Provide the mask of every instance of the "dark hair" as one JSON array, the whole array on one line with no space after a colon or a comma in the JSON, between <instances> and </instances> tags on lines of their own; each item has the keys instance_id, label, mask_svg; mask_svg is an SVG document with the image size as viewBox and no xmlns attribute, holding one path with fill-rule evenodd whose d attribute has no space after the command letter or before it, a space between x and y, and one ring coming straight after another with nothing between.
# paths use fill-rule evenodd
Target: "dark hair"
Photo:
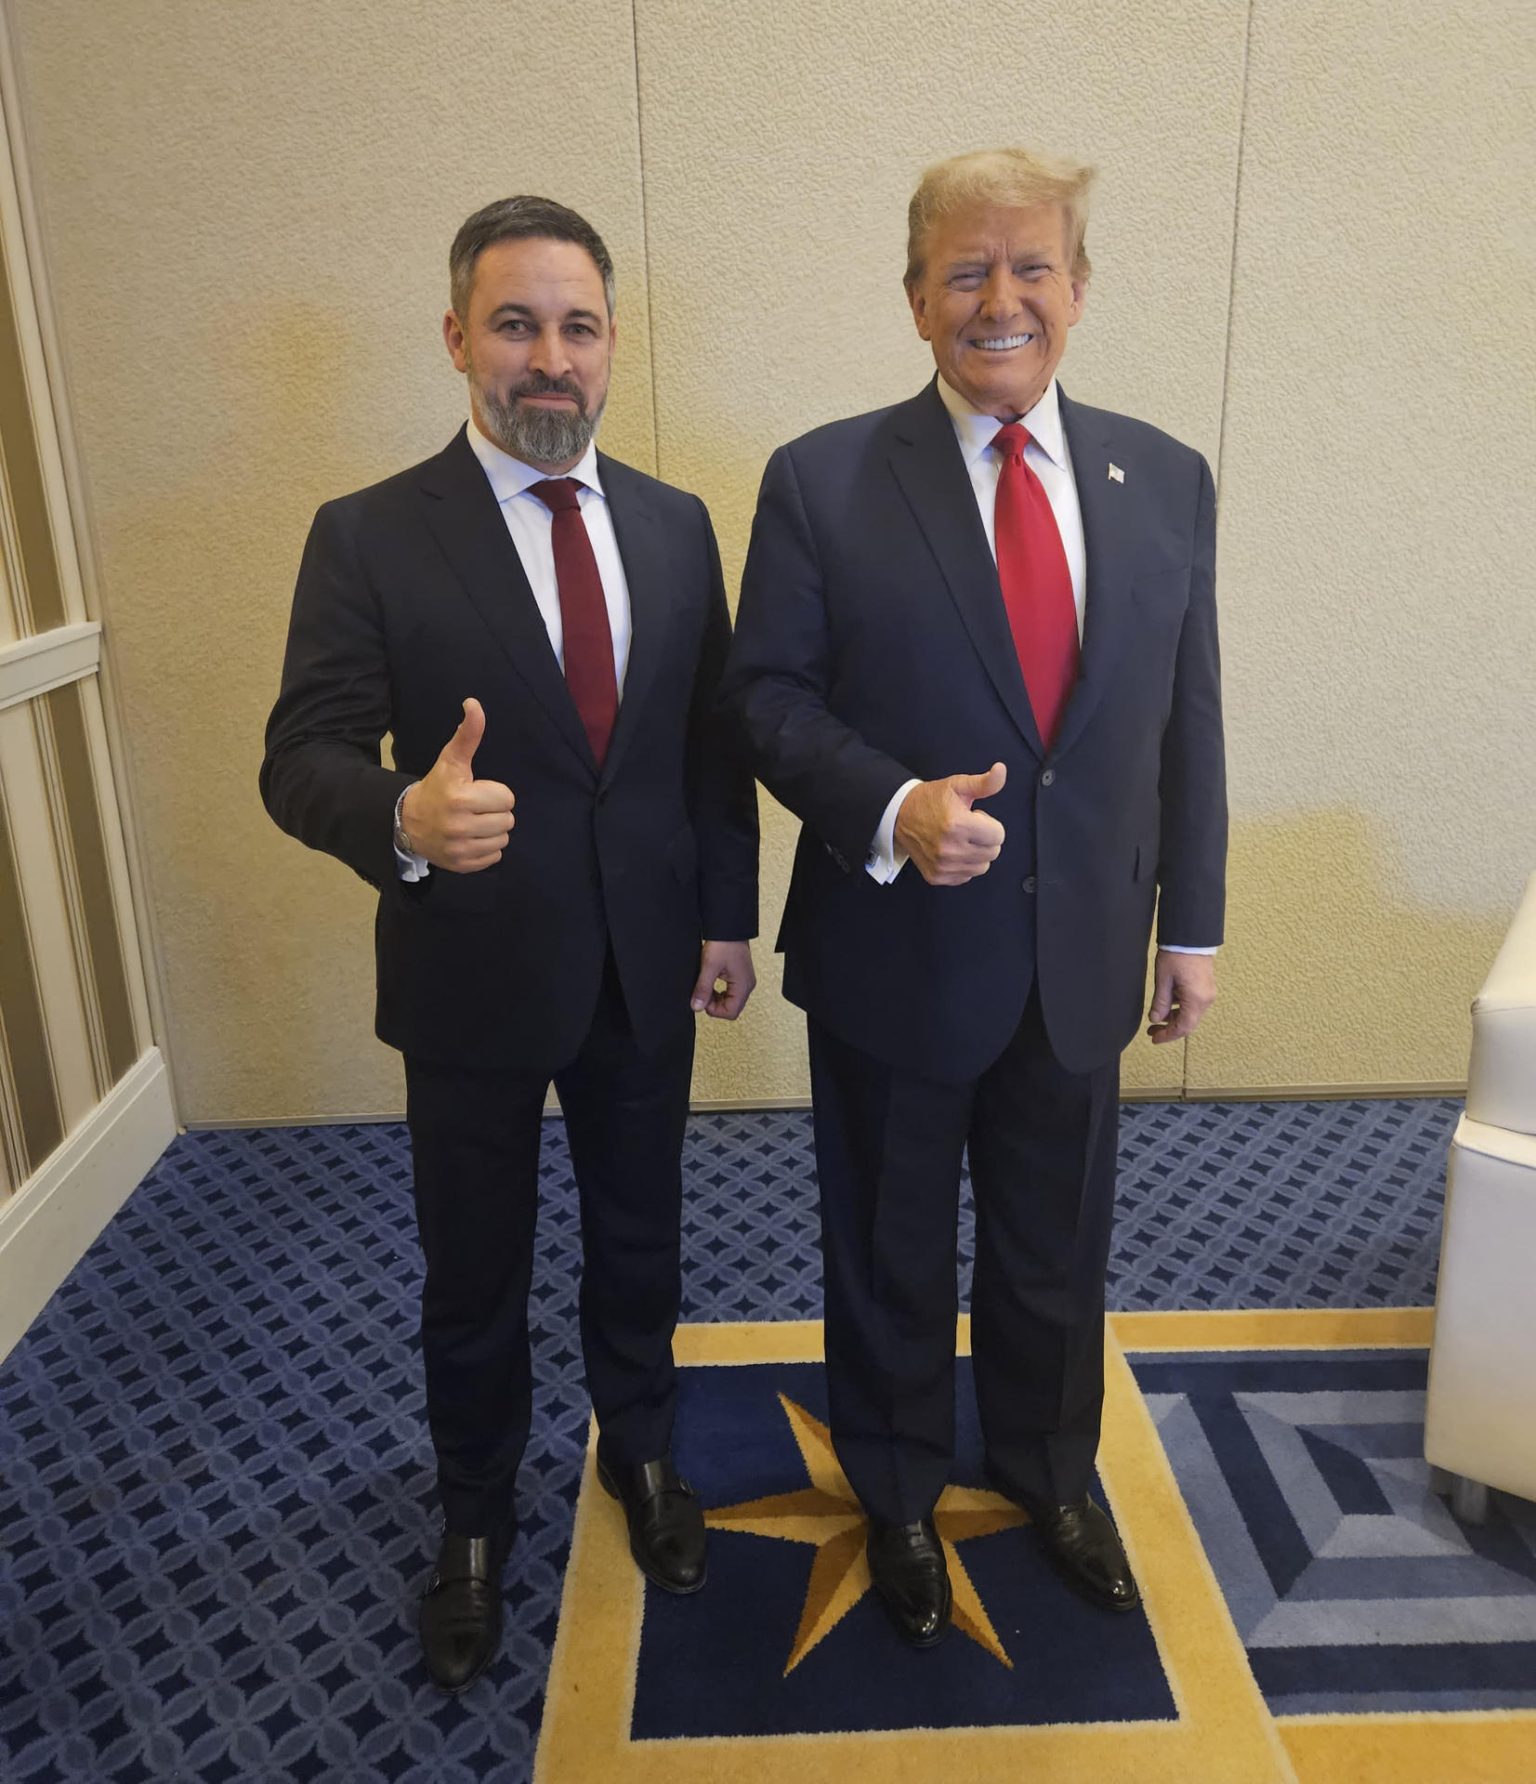
<instances>
[{"instance_id":1,"label":"dark hair","mask_svg":"<svg viewBox=\"0 0 1536 1784\"><path fill-rule=\"evenodd\" d=\"M478 257L494 243L507 239L540 238L573 242L588 253L602 277L609 317L615 310L615 280L611 256L598 232L576 212L554 201L538 196L518 195L491 203L467 218L454 237L449 259L451 304L461 322L465 321Z\"/></svg>"}]
</instances>

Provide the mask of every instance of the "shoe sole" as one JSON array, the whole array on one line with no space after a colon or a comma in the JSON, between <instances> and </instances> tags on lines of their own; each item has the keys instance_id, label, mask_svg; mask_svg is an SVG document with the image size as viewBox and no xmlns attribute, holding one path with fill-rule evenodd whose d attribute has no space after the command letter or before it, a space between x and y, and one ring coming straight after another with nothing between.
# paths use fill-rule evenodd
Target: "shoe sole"
<instances>
[{"instance_id":1,"label":"shoe sole","mask_svg":"<svg viewBox=\"0 0 1536 1784\"><path fill-rule=\"evenodd\" d=\"M697 1583L683 1586L668 1579L648 1564L631 1537L629 1545L631 1556L642 1575L662 1590L674 1596L691 1596L702 1590L707 1582L707 1566L701 1573ZM612 1477L604 1464L598 1458L596 1468L599 1481L605 1492L623 1508L623 1500Z\"/></svg>"}]
</instances>

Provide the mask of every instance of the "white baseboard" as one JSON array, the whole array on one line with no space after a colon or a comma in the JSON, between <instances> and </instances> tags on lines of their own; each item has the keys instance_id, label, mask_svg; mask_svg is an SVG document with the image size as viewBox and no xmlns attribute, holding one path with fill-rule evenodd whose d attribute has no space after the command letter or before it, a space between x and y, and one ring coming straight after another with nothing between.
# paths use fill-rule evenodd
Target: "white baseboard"
<instances>
[{"instance_id":1,"label":"white baseboard","mask_svg":"<svg viewBox=\"0 0 1536 1784\"><path fill-rule=\"evenodd\" d=\"M24 1185L0 1207L0 1362L8 1354L115 1213L160 1156L176 1132L167 1071L158 1049L152 1049L127 1073L81 1126L75 1129Z\"/></svg>"}]
</instances>

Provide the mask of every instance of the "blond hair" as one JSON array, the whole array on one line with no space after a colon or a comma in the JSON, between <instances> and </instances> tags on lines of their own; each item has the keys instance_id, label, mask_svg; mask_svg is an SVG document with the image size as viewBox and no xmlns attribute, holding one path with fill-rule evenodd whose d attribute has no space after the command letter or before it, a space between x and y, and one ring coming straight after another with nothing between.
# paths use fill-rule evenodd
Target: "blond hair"
<instances>
[{"instance_id":1,"label":"blond hair","mask_svg":"<svg viewBox=\"0 0 1536 1784\"><path fill-rule=\"evenodd\" d=\"M1086 283L1092 270L1085 248L1089 189L1097 172L1092 166L1046 157L1018 147L972 151L931 165L923 173L908 208L908 255L905 282L909 289L924 273L924 243L938 220L961 209L993 205L1024 208L1053 203L1062 211L1072 278Z\"/></svg>"}]
</instances>

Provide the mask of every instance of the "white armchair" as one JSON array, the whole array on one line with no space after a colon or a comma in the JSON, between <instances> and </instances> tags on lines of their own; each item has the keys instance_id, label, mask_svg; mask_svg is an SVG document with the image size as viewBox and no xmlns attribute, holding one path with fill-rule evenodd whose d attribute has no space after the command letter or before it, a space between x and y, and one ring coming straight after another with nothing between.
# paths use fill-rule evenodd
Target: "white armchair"
<instances>
[{"instance_id":1,"label":"white armchair","mask_svg":"<svg viewBox=\"0 0 1536 1784\"><path fill-rule=\"evenodd\" d=\"M1473 1036L1466 1107L1451 1143L1427 1405L1425 1452L1430 1463L1457 1476L1452 1496L1457 1513L1475 1523L1484 1515L1489 1486L1536 1500L1536 881L1533 875L1499 954L1473 1006Z\"/></svg>"}]
</instances>

